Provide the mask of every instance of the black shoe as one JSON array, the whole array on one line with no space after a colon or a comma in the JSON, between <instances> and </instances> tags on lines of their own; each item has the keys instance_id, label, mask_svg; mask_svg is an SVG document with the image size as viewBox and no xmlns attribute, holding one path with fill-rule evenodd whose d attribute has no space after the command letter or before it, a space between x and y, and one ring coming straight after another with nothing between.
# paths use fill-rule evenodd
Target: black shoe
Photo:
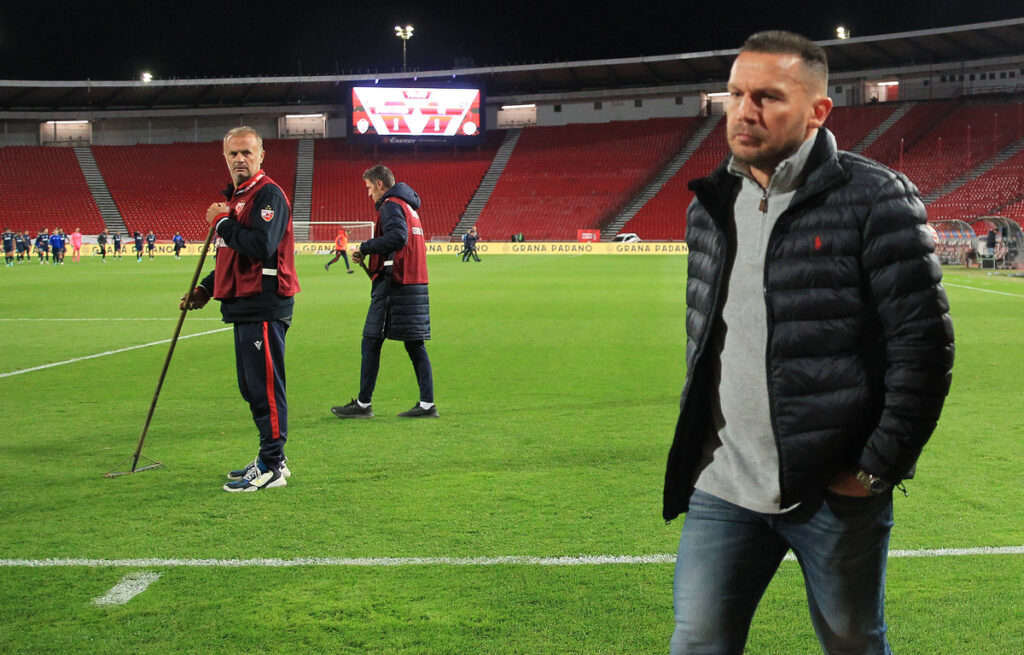
<instances>
[{"instance_id":1,"label":"black shoe","mask_svg":"<svg viewBox=\"0 0 1024 655\"><path fill-rule=\"evenodd\" d=\"M373 418L372 405L366 407L362 407L357 403L356 399L352 399L347 405L332 407L331 410L334 415L340 418Z\"/></svg>"},{"instance_id":2,"label":"black shoe","mask_svg":"<svg viewBox=\"0 0 1024 655\"><path fill-rule=\"evenodd\" d=\"M423 409L418 403L408 411L397 414L398 417L415 418L438 418L439 416L436 405L432 405L429 409Z\"/></svg>"},{"instance_id":3,"label":"black shoe","mask_svg":"<svg viewBox=\"0 0 1024 655\"><path fill-rule=\"evenodd\" d=\"M324 267L325 271L329 271L330 264L329 263L325 263Z\"/></svg>"},{"instance_id":4,"label":"black shoe","mask_svg":"<svg viewBox=\"0 0 1024 655\"><path fill-rule=\"evenodd\" d=\"M349 269L347 271L348 274L353 274L355 270Z\"/></svg>"}]
</instances>

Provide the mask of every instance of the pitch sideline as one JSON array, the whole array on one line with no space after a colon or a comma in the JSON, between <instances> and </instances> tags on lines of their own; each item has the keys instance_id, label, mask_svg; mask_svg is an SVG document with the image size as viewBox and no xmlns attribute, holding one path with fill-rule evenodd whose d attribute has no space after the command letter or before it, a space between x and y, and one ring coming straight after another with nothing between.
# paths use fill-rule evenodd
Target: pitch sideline
<instances>
[{"instance_id":1,"label":"pitch sideline","mask_svg":"<svg viewBox=\"0 0 1024 655\"><path fill-rule=\"evenodd\" d=\"M162 340L99 353L24 369L4 373L0 373L0 378L4 378L78 362L144 348L164 344L170 343L171 339ZM208 331L179 337L179 341L195 337L207 335L225 331L233 329L230 327L226 327Z\"/></svg>"},{"instance_id":2,"label":"pitch sideline","mask_svg":"<svg viewBox=\"0 0 1024 655\"><path fill-rule=\"evenodd\" d=\"M943 286L953 287L981 292L1008 296L1013 297L1024 298L1024 295L976 287L972 286L953 283L943 282Z\"/></svg>"},{"instance_id":3,"label":"pitch sideline","mask_svg":"<svg viewBox=\"0 0 1024 655\"><path fill-rule=\"evenodd\" d=\"M464 558L442 557L404 557L348 558L322 557L282 559L276 558L234 559L138 558L124 559L49 558L45 559L0 559L0 568L53 568L57 567L116 568L139 568L148 567L171 568L224 568L257 567L274 568L323 566L354 567L441 566L486 566L509 565L552 566L665 564L674 563L676 554L657 554L641 556L619 556L607 555L545 557L523 556L471 557ZM999 547L949 548L904 550L890 550L889 558L917 558L1007 555L1024 555L1024 545ZM785 558L791 562L795 559L791 552Z\"/></svg>"}]
</instances>

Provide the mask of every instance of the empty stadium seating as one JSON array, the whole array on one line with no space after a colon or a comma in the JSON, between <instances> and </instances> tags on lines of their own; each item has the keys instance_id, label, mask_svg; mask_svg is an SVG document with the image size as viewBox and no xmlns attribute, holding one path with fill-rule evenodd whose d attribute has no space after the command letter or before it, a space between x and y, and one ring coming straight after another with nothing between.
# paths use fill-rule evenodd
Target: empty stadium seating
<instances>
[{"instance_id":1,"label":"empty stadium seating","mask_svg":"<svg viewBox=\"0 0 1024 655\"><path fill-rule=\"evenodd\" d=\"M492 161L503 133L494 133L480 148L431 148L383 150L353 144L342 138L318 140L315 147L315 166L310 221L374 221L377 215L362 178L363 172L377 163L383 163L391 169L399 182L405 182L419 194L423 203L419 212L427 240L450 235Z\"/></svg>"},{"instance_id":2,"label":"empty stadium seating","mask_svg":"<svg viewBox=\"0 0 1024 655\"><path fill-rule=\"evenodd\" d=\"M899 169L915 183L924 196L994 155L1012 142L1020 125L1008 118L1016 113L1016 108L1006 104L967 104L957 108L954 112L927 132L913 147L906 151ZM1001 113L1004 120L997 119Z\"/></svg>"},{"instance_id":3,"label":"empty stadium seating","mask_svg":"<svg viewBox=\"0 0 1024 655\"><path fill-rule=\"evenodd\" d=\"M520 231L530 240L575 240L578 228L600 228L638 192L691 137L702 117L524 128L518 144L477 224L485 240L503 240ZM376 217L360 175L380 160L421 194L425 204L420 212L428 238L448 238L492 161L505 132L494 129L481 147L376 149L337 138L316 140L311 219L315 221L371 221ZM153 231L165 242L178 230L191 242L206 236L205 210L228 182L220 142L122 146L94 146L91 151L130 230ZM906 173L926 195L1024 137L1024 105L1012 101L949 101L917 103L864 153ZM81 228L87 235L102 230L102 221L71 148L9 146L0 149L0 200L5 208L5 226L37 232L41 227ZM690 180L708 174L728 153L722 120L683 166L623 229L647 240L684 240L685 211L693 196L686 186ZM972 181L928 204L930 219L967 219L996 212L1024 223L1024 151ZM852 149L899 107L895 103L835 109L827 122L842 149ZM266 170L290 195L294 195L297 140L266 139Z\"/></svg>"},{"instance_id":4,"label":"empty stadium seating","mask_svg":"<svg viewBox=\"0 0 1024 655\"><path fill-rule=\"evenodd\" d=\"M113 198L124 219L129 231L140 230L143 234L152 229L159 240L168 240L179 230L188 241L204 241L208 231L205 215L210 204L224 199L219 193L230 181L220 142L121 146L93 146L92 151ZM264 170L290 195L294 190L297 142L293 140L267 139L263 141L266 154Z\"/></svg>"},{"instance_id":5,"label":"empty stadium seating","mask_svg":"<svg viewBox=\"0 0 1024 655\"><path fill-rule=\"evenodd\" d=\"M97 234L103 227L102 217L90 192L72 148L12 146L0 148L0 196L3 226L20 231L29 230L33 237L44 227L50 230L59 226L68 234L78 226L84 234Z\"/></svg>"},{"instance_id":6,"label":"empty stadium seating","mask_svg":"<svg viewBox=\"0 0 1024 655\"><path fill-rule=\"evenodd\" d=\"M979 216L989 215L997 211L1004 205L1021 197L1024 192L1024 152L1021 152L972 181L941 197L927 206L930 220L953 219L960 219L968 222Z\"/></svg>"},{"instance_id":7,"label":"empty stadium seating","mask_svg":"<svg viewBox=\"0 0 1024 655\"><path fill-rule=\"evenodd\" d=\"M725 122L724 117L705 139L690 158L666 184L655 197L651 199L623 229L624 232L633 232L646 240L684 240L686 225L686 210L695 195L687 186L690 180L708 175L721 163L728 153L728 148L725 136Z\"/></svg>"},{"instance_id":8,"label":"empty stadium seating","mask_svg":"<svg viewBox=\"0 0 1024 655\"><path fill-rule=\"evenodd\" d=\"M857 107L835 107L828 117L825 126L835 135L838 147L843 150L852 150L864 140L870 132L887 119L898 107L894 104L874 104Z\"/></svg>"},{"instance_id":9,"label":"empty stadium seating","mask_svg":"<svg viewBox=\"0 0 1024 655\"><path fill-rule=\"evenodd\" d=\"M528 240L576 240L577 229L598 227L620 210L683 145L699 124L699 118L673 118L553 127L533 127L525 129L499 183L477 222L478 228L484 239L507 239L510 234L522 232Z\"/></svg>"}]
</instances>

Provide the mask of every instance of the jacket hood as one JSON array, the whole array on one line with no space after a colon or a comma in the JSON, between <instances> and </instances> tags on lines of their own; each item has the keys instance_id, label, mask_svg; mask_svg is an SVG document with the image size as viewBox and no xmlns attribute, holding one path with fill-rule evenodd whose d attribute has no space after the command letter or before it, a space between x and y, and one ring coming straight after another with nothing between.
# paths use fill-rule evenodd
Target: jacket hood
<instances>
[{"instance_id":1,"label":"jacket hood","mask_svg":"<svg viewBox=\"0 0 1024 655\"><path fill-rule=\"evenodd\" d=\"M404 182L399 182L388 190L376 205L378 210L382 204L388 197L394 197L404 201L410 205L415 211L419 208L421 203L420 198L416 192Z\"/></svg>"}]
</instances>

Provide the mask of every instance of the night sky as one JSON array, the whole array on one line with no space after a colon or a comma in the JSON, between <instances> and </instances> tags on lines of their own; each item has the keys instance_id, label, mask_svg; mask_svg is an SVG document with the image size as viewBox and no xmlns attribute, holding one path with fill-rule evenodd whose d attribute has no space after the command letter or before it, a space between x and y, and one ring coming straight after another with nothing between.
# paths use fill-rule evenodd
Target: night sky
<instances>
[{"instance_id":1,"label":"night sky","mask_svg":"<svg viewBox=\"0 0 1024 655\"><path fill-rule=\"evenodd\" d=\"M804 2L760 1L594 2L568 3L556 0L511 2L310 2L271 3L261 0L233 3L191 0L52 1L6 0L0 3L0 79L73 80L135 80L144 69L161 78L336 74L372 69L387 73L401 68L401 42L394 34L394 26L412 24L416 30L408 45L409 69L427 70L452 68L458 58L478 66L656 55L736 48L749 33L764 29L791 29L817 40L834 38L834 28L841 23L857 37L1024 16L1022 0L917 0L882 2L843 0Z\"/></svg>"}]
</instances>

